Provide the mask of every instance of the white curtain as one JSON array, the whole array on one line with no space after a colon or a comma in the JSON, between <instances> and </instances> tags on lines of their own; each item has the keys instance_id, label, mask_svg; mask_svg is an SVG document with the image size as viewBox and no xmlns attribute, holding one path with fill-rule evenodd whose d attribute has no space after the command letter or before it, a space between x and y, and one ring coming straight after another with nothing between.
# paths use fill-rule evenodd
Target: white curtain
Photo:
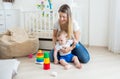
<instances>
[{"instance_id":1,"label":"white curtain","mask_svg":"<svg viewBox=\"0 0 120 79\"><path fill-rule=\"evenodd\" d=\"M110 26L109 33L109 37L108 42L109 40L108 46L109 50L115 53L120 53L120 0L110 0L110 10L109 14L110 12L109 21L109 28Z\"/></svg>"}]
</instances>

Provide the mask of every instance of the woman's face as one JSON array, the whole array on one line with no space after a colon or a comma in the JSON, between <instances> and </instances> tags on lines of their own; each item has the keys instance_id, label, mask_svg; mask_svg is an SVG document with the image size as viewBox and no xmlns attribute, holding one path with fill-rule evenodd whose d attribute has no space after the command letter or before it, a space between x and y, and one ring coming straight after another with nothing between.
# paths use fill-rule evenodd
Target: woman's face
<instances>
[{"instance_id":1,"label":"woman's face","mask_svg":"<svg viewBox=\"0 0 120 79\"><path fill-rule=\"evenodd\" d=\"M68 22L67 15L66 13L60 12L59 13L59 18L60 24L66 24Z\"/></svg>"}]
</instances>

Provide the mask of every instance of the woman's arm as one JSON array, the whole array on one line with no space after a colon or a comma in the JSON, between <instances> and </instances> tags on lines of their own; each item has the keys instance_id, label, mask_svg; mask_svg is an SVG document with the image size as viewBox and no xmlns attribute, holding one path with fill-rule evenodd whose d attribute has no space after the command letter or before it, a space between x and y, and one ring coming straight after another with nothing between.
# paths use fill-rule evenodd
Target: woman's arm
<instances>
[{"instance_id":1,"label":"woman's arm","mask_svg":"<svg viewBox=\"0 0 120 79\"><path fill-rule=\"evenodd\" d=\"M75 47L74 43L72 46L65 48L64 48L59 51L66 53L73 50Z\"/></svg>"},{"instance_id":2,"label":"woman's arm","mask_svg":"<svg viewBox=\"0 0 120 79\"><path fill-rule=\"evenodd\" d=\"M80 31L79 30L74 32L74 40L76 40L73 42L78 43L79 42L79 38L80 38ZM75 42L76 41L76 42Z\"/></svg>"}]
</instances>

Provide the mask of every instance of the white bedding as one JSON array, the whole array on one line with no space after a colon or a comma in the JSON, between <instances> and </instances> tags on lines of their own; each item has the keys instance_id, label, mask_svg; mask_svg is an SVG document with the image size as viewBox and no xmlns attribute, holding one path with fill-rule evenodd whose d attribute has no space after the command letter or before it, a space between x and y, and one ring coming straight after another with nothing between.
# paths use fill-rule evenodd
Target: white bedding
<instances>
[{"instance_id":1,"label":"white bedding","mask_svg":"<svg viewBox=\"0 0 120 79\"><path fill-rule=\"evenodd\" d=\"M14 75L18 74L17 73L17 70L20 63L17 59L3 59L5 60L0 60L0 79L12 79Z\"/></svg>"}]
</instances>

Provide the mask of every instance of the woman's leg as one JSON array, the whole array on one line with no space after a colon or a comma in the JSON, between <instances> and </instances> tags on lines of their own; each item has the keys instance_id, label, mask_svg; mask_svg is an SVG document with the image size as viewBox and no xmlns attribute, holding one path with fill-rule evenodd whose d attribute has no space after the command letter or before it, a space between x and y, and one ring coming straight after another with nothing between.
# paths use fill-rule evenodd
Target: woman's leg
<instances>
[{"instance_id":1,"label":"woman's leg","mask_svg":"<svg viewBox=\"0 0 120 79\"><path fill-rule=\"evenodd\" d=\"M73 50L72 49L72 54L76 55L81 63L86 63L90 60L90 56L86 48L79 42Z\"/></svg>"},{"instance_id":2,"label":"woman's leg","mask_svg":"<svg viewBox=\"0 0 120 79\"><path fill-rule=\"evenodd\" d=\"M50 61L53 62L54 62L54 57L53 56L54 50L53 48L50 52Z\"/></svg>"},{"instance_id":3,"label":"woman's leg","mask_svg":"<svg viewBox=\"0 0 120 79\"><path fill-rule=\"evenodd\" d=\"M53 58L54 53L54 49L53 48L50 52L50 61L53 62L54 62L54 56ZM58 52L57 57L59 61L59 58L60 56Z\"/></svg>"}]
</instances>

